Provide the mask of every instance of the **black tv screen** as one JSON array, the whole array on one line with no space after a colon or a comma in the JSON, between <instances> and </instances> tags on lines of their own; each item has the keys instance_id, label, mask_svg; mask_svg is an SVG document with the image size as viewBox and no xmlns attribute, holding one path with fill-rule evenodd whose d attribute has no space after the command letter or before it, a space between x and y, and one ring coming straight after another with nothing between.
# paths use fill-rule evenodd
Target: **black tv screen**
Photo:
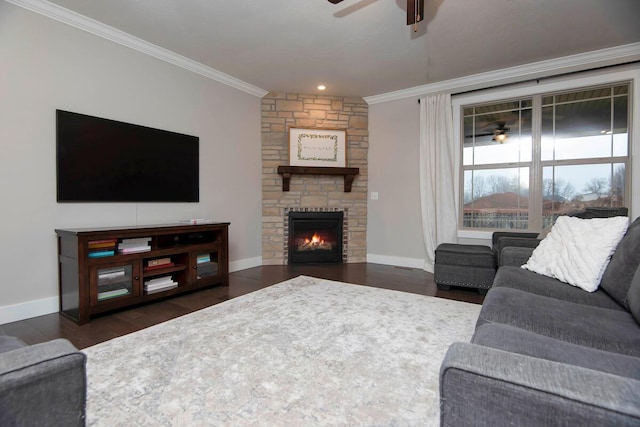
<instances>
[{"instance_id":1,"label":"black tv screen","mask_svg":"<svg viewBox=\"0 0 640 427\"><path fill-rule=\"evenodd\" d=\"M56 109L57 133L57 202L199 202L199 137L192 136L96 117Z\"/></svg>"}]
</instances>

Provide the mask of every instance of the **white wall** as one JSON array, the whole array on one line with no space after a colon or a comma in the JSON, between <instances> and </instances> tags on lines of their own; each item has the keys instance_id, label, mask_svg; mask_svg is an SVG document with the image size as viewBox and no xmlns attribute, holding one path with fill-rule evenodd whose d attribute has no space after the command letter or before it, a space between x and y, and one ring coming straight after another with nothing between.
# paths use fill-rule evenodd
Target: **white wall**
<instances>
[{"instance_id":1,"label":"white wall","mask_svg":"<svg viewBox=\"0 0 640 427\"><path fill-rule=\"evenodd\" d=\"M0 323L57 311L57 249L54 228L168 223L191 218L207 218L230 223L230 260L232 270L260 265L261 223L260 99L207 78L5 2L0 2L0 234ZM55 109L61 109L198 136L200 140L200 202L192 204L60 204L56 203L55 164Z\"/></svg>"},{"instance_id":2,"label":"white wall","mask_svg":"<svg viewBox=\"0 0 640 427\"><path fill-rule=\"evenodd\" d=\"M420 209L419 174L419 105L416 98L405 99L375 104L369 106L369 189L367 239L368 262L419 268L423 268L426 255L424 244ZM379 200L371 200L371 192L378 192Z\"/></svg>"}]
</instances>

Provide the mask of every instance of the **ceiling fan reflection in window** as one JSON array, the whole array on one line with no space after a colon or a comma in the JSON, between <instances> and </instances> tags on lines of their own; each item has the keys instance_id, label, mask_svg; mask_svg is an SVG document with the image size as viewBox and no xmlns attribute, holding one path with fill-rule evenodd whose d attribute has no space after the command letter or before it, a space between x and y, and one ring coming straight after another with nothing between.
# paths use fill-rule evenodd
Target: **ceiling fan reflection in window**
<instances>
[{"instance_id":1,"label":"ceiling fan reflection in window","mask_svg":"<svg viewBox=\"0 0 640 427\"><path fill-rule=\"evenodd\" d=\"M465 135L465 139L477 138L476 144L487 145L488 139L484 138L492 135L491 143L496 142L500 144L504 143L510 135L511 128L506 126L510 124L503 120L499 120L495 122L484 122L486 123L479 122L476 132L472 135ZM517 120L512 122L513 125L517 125Z\"/></svg>"},{"instance_id":2,"label":"ceiling fan reflection in window","mask_svg":"<svg viewBox=\"0 0 640 427\"><path fill-rule=\"evenodd\" d=\"M416 24L424 19L424 0L407 0L407 25L414 25L414 31L417 31L417 27ZM344 0L327 0L333 4L338 4Z\"/></svg>"}]
</instances>

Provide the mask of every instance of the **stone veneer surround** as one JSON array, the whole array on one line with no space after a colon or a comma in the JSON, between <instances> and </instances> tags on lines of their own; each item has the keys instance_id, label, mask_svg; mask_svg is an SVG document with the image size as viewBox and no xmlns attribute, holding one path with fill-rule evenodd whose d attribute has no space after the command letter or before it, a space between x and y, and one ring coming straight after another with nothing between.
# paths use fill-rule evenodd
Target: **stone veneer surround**
<instances>
[{"instance_id":1,"label":"stone veneer surround","mask_svg":"<svg viewBox=\"0 0 640 427\"><path fill-rule=\"evenodd\" d=\"M270 93L262 99L262 256L264 265L287 264L287 235L284 224L289 210L310 210L325 211L342 210L348 212L343 239L346 243L343 257L345 262L366 262L366 252L368 153L368 106L362 98L356 98L288 93ZM349 193L344 193L344 178L340 176L292 175L290 182L290 191L282 192L282 178L277 172L277 166L289 164L289 146L288 131L290 127L311 128L345 129L347 138L347 166L360 168Z\"/></svg>"}]
</instances>

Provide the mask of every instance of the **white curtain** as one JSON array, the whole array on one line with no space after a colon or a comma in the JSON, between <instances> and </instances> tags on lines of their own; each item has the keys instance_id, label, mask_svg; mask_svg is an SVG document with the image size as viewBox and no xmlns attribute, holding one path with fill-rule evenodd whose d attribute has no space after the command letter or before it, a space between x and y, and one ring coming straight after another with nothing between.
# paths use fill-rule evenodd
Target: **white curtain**
<instances>
[{"instance_id":1,"label":"white curtain","mask_svg":"<svg viewBox=\"0 0 640 427\"><path fill-rule=\"evenodd\" d=\"M432 273L435 257L435 249L441 243L457 243L457 203L456 199L457 171L456 150L457 144L454 140L452 111L450 94L439 94L420 99L420 185L423 233L427 256L425 262L424 269Z\"/></svg>"}]
</instances>

